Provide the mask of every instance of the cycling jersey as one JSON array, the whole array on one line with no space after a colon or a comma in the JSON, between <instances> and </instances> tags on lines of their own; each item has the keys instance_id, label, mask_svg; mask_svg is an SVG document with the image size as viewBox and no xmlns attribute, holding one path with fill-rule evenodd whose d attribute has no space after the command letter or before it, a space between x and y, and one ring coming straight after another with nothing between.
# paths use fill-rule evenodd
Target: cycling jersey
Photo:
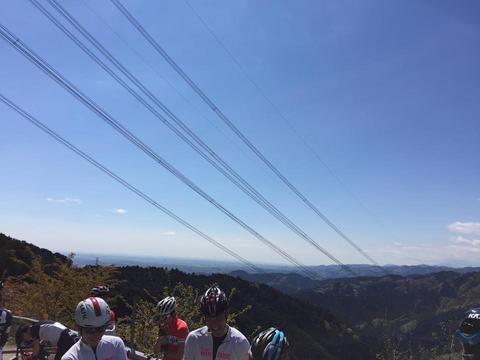
<instances>
[{"instance_id":1,"label":"cycling jersey","mask_svg":"<svg viewBox=\"0 0 480 360\"><path fill-rule=\"evenodd\" d=\"M179 345L174 343L177 341L184 341L187 337L189 331L186 323L182 320L175 316L175 318L168 326L161 328L159 332L159 336L168 336L176 338L172 343L166 345L167 352L163 359L166 360L170 360L173 358L168 355L168 352L177 352Z\"/></svg>"},{"instance_id":2,"label":"cycling jersey","mask_svg":"<svg viewBox=\"0 0 480 360\"><path fill-rule=\"evenodd\" d=\"M2 349L6 342L8 338L12 323L12 317L11 312L5 309L0 309L0 360L2 360L3 356Z\"/></svg>"},{"instance_id":3,"label":"cycling jersey","mask_svg":"<svg viewBox=\"0 0 480 360\"><path fill-rule=\"evenodd\" d=\"M248 360L251 358L250 353L250 344L244 335L238 330L232 327L228 326L227 333L223 341L218 348L215 359L222 360ZM211 333L207 332L209 327L205 326L189 333L185 343L184 360L212 360L213 354L213 339Z\"/></svg>"},{"instance_id":4,"label":"cycling jersey","mask_svg":"<svg viewBox=\"0 0 480 360\"><path fill-rule=\"evenodd\" d=\"M31 334L33 338L37 340L48 341L52 345L56 346L57 350L55 356L55 360L60 360L63 355L78 341L79 337L78 333L74 331L69 329L60 323L48 320L40 321L31 326Z\"/></svg>"},{"instance_id":5,"label":"cycling jersey","mask_svg":"<svg viewBox=\"0 0 480 360\"><path fill-rule=\"evenodd\" d=\"M0 352L3 347L7 341L10 330L12 323L12 317L11 312L5 309L0 309Z\"/></svg>"},{"instance_id":6,"label":"cycling jersey","mask_svg":"<svg viewBox=\"0 0 480 360\"><path fill-rule=\"evenodd\" d=\"M38 322L31 326L31 334L33 338L39 340L48 341L52 345L56 346L60 337L62 332L67 329L63 324L49 320L38 321Z\"/></svg>"},{"instance_id":7,"label":"cycling jersey","mask_svg":"<svg viewBox=\"0 0 480 360\"><path fill-rule=\"evenodd\" d=\"M127 353L122 339L115 336L104 335L94 349L81 340L74 344L63 356L60 360L127 360Z\"/></svg>"}]
</instances>

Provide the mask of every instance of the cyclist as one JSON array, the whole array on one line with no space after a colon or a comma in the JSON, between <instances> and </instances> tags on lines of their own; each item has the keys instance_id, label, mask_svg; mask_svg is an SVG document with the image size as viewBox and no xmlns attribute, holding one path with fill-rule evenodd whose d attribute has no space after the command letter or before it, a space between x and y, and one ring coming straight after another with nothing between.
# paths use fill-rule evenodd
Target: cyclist
<instances>
[{"instance_id":1,"label":"cyclist","mask_svg":"<svg viewBox=\"0 0 480 360\"><path fill-rule=\"evenodd\" d=\"M97 286L92 288L90 292L90 296L93 297L98 297L103 299L107 302L110 291L109 287L105 285L99 285ZM115 329L116 331L116 315L114 311L110 309L111 313L111 318L107 327L105 334L110 335L114 335L116 334Z\"/></svg>"},{"instance_id":2,"label":"cyclist","mask_svg":"<svg viewBox=\"0 0 480 360\"><path fill-rule=\"evenodd\" d=\"M249 343L245 336L238 330L232 327L227 324L228 307L228 301L224 292L217 287L210 287L202 297L200 303L200 310L204 317L206 326L190 332L186 340L184 356L185 360L223 359L236 360L247 360L251 358L249 349L250 347Z\"/></svg>"},{"instance_id":3,"label":"cyclist","mask_svg":"<svg viewBox=\"0 0 480 360\"><path fill-rule=\"evenodd\" d=\"M459 338L462 344L463 348L463 358L470 360L480 360L480 308L475 308L467 311L464 318L456 332L457 337Z\"/></svg>"},{"instance_id":4,"label":"cyclist","mask_svg":"<svg viewBox=\"0 0 480 360\"><path fill-rule=\"evenodd\" d=\"M2 350L7 341L10 331L12 323L12 316L10 311L6 309L0 308L0 360L4 359L3 358L3 354ZM3 290L4 285L2 281L0 281L0 302L1 300L1 294Z\"/></svg>"},{"instance_id":5,"label":"cyclist","mask_svg":"<svg viewBox=\"0 0 480 360\"><path fill-rule=\"evenodd\" d=\"M174 297L169 296L159 301L156 307L156 314L153 320L159 324L159 332L157 340L153 348L153 352L157 354L163 351L164 355L163 360L179 360L183 358L184 348L184 342L189 332L187 324L177 316L176 309L176 301Z\"/></svg>"},{"instance_id":6,"label":"cyclist","mask_svg":"<svg viewBox=\"0 0 480 360\"><path fill-rule=\"evenodd\" d=\"M70 329L58 322L48 320L44 320L31 324L23 325L18 328L15 336L16 342L18 348L24 347L26 343L31 344L32 350L32 357L34 358L38 357L41 351L40 344L47 342L53 346L58 347L55 356L55 360L60 360L64 353L68 351L72 345L78 341L79 337L78 333Z\"/></svg>"},{"instance_id":7,"label":"cyclist","mask_svg":"<svg viewBox=\"0 0 480 360\"><path fill-rule=\"evenodd\" d=\"M125 347L122 339L116 336L104 335L110 320L110 309L108 305L102 298L91 297L80 301L75 310L75 321L78 327L81 338L63 355L62 360L127 360L127 355Z\"/></svg>"},{"instance_id":8,"label":"cyclist","mask_svg":"<svg viewBox=\"0 0 480 360\"><path fill-rule=\"evenodd\" d=\"M289 344L283 331L273 327L271 327L259 333L252 341L251 350L253 360L290 360L291 358L289 351Z\"/></svg>"}]
</instances>

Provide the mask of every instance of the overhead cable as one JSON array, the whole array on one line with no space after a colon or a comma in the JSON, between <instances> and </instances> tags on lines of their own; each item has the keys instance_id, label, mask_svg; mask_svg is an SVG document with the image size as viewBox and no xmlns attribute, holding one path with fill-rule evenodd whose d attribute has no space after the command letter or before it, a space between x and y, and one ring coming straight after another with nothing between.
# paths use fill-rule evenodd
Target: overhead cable
<instances>
[{"instance_id":1,"label":"overhead cable","mask_svg":"<svg viewBox=\"0 0 480 360\"><path fill-rule=\"evenodd\" d=\"M307 276L315 278L317 275L288 253L274 244L243 221L200 188L192 181L159 155L150 147L143 142L91 99L84 94L43 59L36 54L23 42L4 26L0 24L0 35L8 43L50 77L108 124L141 150L147 155L171 173L186 185L251 234L268 247L301 270Z\"/></svg>"},{"instance_id":2,"label":"overhead cable","mask_svg":"<svg viewBox=\"0 0 480 360\"><path fill-rule=\"evenodd\" d=\"M200 15L190 3L188 0L184 0L184 1L201 23L238 68L243 75L256 89L261 96L271 107L281 120L282 119L289 129L300 141L305 147L318 161L327 171L330 175L370 217L380 225L385 228L385 225L346 184L322 158L314 148L296 128L292 122L281 112L279 108L256 81L251 77L239 61L221 40L207 23Z\"/></svg>"},{"instance_id":3,"label":"overhead cable","mask_svg":"<svg viewBox=\"0 0 480 360\"><path fill-rule=\"evenodd\" d=\"M145 58L139 51L134 48L131 43L124 38L97 10L88 3L88 0L83 0L83 3L88 10L97 17L100 22L106 27L142 62L177 94L196 114L202 118L218 131L226 140L247 158L252 161L254 159L251 153L249 152L232 138L232 134L228 133L214 121L208 117L189 99L166 77L161 74L159 70L154 67L150 61ZM269 174L273 179L273 174L268 173Z\"/></svg>"},{"instance_id":4,"label":"overhead cable","mask_svg":"<svg viewBox=\"0 0 480 360\"><path fill-rule=\"evenodd\" d=\"M184 80L197 94L215 113L255 154L296 196L300 198L305 205L309 208L318 216L332 229L342 238L346 241L363 256L369 261L380 268L384 271L382 267L370 256L342 231L325 215L282 174L263 154L234 124L220 109L183 70L134 17L118 0L110 0L127 19L165 60Z\"/></svg>"},{"instance_id":5,"label":"overhead cable","mask_svg":"<svg viewBox=\"0 0 480 360\"><path fill-rule=\"evenodd\" d=\"M224 245L201 231L165 207L113 172L84 152L76 147L57 133L10 100L0 93L0 100L27 120L37 127L81 157L135 194L155 207L170 217L209 242L218 248L253 270L257 272L265 272L252 263L236 253Z\"/></svg>"},{"instance_id":6,"label":"overhead cable","mask_svg":"<svg viewBox=\"0 0 480 360\"><path fill-rule=\"evenodd\" d=\"M355 275L353 271L320 245L271 203L239 174L197 135L180 119L172 112L139 80L127 69L102 45L66 10L55 0L48 0L55 9L73 26L99 51L108 59L112 62L115 67L131 81L156 105L186 133L193 139L194 143L182 133L165 118L160 114L133 89L127 84L101 60L92 52L73 34L66 28L47 10L36 0L29 0L66 35L76 44L94 61L111 76L154 115L160 120L172 131L190 146L201 156L232 182L241 190L300 237L309 243L350 274Z\"/></svg>"}]
</instances>

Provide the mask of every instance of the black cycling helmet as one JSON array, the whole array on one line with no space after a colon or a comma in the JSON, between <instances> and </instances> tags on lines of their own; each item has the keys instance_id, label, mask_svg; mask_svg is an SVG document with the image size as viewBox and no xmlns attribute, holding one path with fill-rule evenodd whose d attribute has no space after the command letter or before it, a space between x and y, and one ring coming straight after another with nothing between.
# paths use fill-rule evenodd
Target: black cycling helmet
<instances>
[{"instance_id":1,"label":"black cycling helmet","mask_svg":"<svg viewBox=\"0 0 480 360\"><path fill-rule=\"evenodd\" d=\"M467 311L464 318L456 332L457 337L459 338L462 343L464 351L463 356L464 359L475 360L480 358L480 308L475 308Z\"/></svg>"},{"instance_id":2,"label":"black cycling helmet","mask_svg":"<svg viewBox=\"0 0 480 360\"><path fill-rule=\"evenodd\" d=\"M271 326L270 328L259 333L253 340L251 346L251 351L253 360L281 360L282 352L287 349L289 345L286 337L284 333L278 329Z\"/></svg>"},{"instance_id":3,"label":"black cycling helmet","mask_svg":"<svg viewBox=\"0 0 480 360\"><path fill-rule=\"evenodd\" d=\"M205 293L202 297L200 301L200 310L204 316L215 316L219 313L226 311L228 308L228 300L224 292L220 288L216 287L210 287Z\"/></svg>"}]
</instances>

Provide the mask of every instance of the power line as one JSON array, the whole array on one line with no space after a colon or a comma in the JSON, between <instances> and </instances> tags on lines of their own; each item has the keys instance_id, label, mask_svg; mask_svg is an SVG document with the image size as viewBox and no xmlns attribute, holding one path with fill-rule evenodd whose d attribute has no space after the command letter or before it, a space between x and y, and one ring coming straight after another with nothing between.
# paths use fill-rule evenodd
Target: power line
<instances>
[{"instance_id":1,"label":"power line","mask_svg":"<svg viewBox=\"0 0 480 360\"><path fill-rule=\"evenodd\" d=\"M254 159L250 153L247 153L243 147L232 139L231 135L226 132L221 128L212 120L208 117L191 101L165 77L139 52L112 27L103 16L102 16L93 8L88 4L87 0L82 0L83 3L88 10L92 13L121 41L128 47L130 51L164 82L180 97L184 100L186 104L192 108L195 112L219 132L229 142L234 146L247 158L251 161Z\"/></svg>"},{"instance_id":2,"label":"power line","mask_svg":"<svg viewBox=\"0 0 480 360\"><path fill-rule=\"evenodd\" d=\"M246 79L255 87L258 92L271 107L278 116L282 119L289 129L312 154L318 161L337 182L350 196L370 217L384 228L386 228L385 224L367 207L364 203L346 184L321 157L315 149L295 127L293 123L281 112L279 108L270 98L260 86L247 72L239 61L220 39L213 30L188 1L189 0L183 0L219 45L226 53L239 69Z\"/></svg>"},{"instance_id":3,"label":"power line","mask_svg":"<svg viewBox=\"0 0 480 360\"><path fill-rule=\"evenodd\" d=\"M3 39L50 77L108 124L155 161L162 166L186 185L251 234L268 247L288 261L299 268L307 276L315 278L317 276L306 267L302 263L267 239L223 206L200 188L192 181L168 162L116 120L109 114L91 99L84 94L44 60L36 54L24 43L4 26L0 24L0 34Z\"/></svg>"},{"instance_id":4,"label":"power line","mask_svg":"<svg viewBox=\"0 0 480 360\"><path fill-rule=\"evenodd\" d=\"M79 149L55 132L49 128L40 121L24 110L0 93L0 100L5 104L41 130L46 133L97 168L138 196L152 205L173 219L189 229L229 255L233 257L245 265L257 272L264 272L264 271L216 240L207 235L171 211L166 208L131 184Z\"/></svg>"},{"instance_id":5,"label":"power line","mask_svg":"<svg viewBox=\"0 0 480 360\"><path fill-rule=\"evenodd\" d=\"M74 35L67 29L36 0L29 0L46 16L66 35L73 41L91 58L127 90L133 96L178 136L190 146L201 156L232 182L247 195L299 236L317 249L350 274L355 275L353 271L321 246L272 204L242 177L183 122L177 117L149 90L104 47L67 11L54 0L48 0L52 5L76 29L121 72L131 81L170 118L198 144L200 148L187 138L165 118L154 109L136 92L120 78L104 63L94 54ZM221 166L214 162L217 161ZM212 158L208 157L209 154Z\"/></svg>"},{"instance_id":6,"label":"power line","mask_svg":"<svg viewBox=\"0 0 480 360\"><path fill-rule=\"evenodd\" d=\"M233 123L217 106L180 67L133 16L118 0L110 0L117 8L142 35L152 46L172 67L199 96L234 133L265 163L270 170L276 174L288 188L298 196L303 202L308 207L315 213L332 229L342 238L346 241L362 255L372 263L381 268L379 264L345 234L330 220L277 169L260 151Z\"/></svg>"}]
</instances>

